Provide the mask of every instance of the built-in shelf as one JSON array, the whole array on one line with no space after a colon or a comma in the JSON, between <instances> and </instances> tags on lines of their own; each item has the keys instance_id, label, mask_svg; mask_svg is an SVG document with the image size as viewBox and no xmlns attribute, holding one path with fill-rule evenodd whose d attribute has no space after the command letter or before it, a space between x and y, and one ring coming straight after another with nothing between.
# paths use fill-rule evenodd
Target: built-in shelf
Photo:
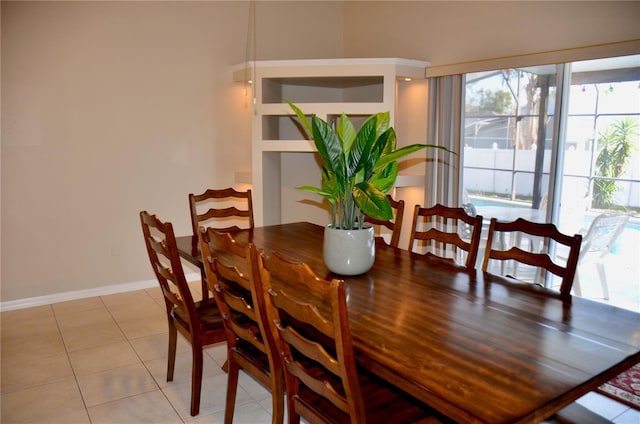
<instances>
[{"instance_id":1,"label":"built-in shelf","mask_svg":"<svg viewBox=\"0 0 640 424\"><path fill-rule=\"evenodd\" d=\"M256 226L303 220L324 224L328 219L328 212L322 198L296 189L300 185L320 185L319 159L313 142L309 140L287 102L292 101L309 116L316 115L330 122L335 121L342 113L347 114L358 127L368 115L389 110L400 145L426 142L426 85L425 76L428 62L393 58L371 59L353 59L262 61L240 64L232 69L234 81L246 83L246 79L253 79L251 86L254 100L252 107L252 168L250 174L243 172L235 176L245 182L250 179L253 185L253 203ZM422 187L424 183L424 163L414 157L416 165L404 167L397 181L396 187Z\"/></svg>"}]
</instances>

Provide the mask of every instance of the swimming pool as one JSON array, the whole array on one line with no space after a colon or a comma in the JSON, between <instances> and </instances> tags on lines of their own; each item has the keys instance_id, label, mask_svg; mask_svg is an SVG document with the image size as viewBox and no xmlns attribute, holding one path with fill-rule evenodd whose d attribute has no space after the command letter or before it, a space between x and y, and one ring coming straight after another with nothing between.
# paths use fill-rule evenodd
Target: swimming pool
<instances>
[{"instance_id":1,"label":"swimming pool","mask_svg":"<svg viewBox=\"0 0 640 424\"><path fill-rule=\"evenodd\" d=\"M610 254L619 254L627 252L640 252L640 218L632 217L630 221L626 224L623 232L613 245ZM473 196L469 196L472 204L476 207L498 206L527 209L531 207L529 204L494 198L479 197ZM591 210L584 213L581 228L588 229L598 212Z\"/></svg>"}]
</instances>

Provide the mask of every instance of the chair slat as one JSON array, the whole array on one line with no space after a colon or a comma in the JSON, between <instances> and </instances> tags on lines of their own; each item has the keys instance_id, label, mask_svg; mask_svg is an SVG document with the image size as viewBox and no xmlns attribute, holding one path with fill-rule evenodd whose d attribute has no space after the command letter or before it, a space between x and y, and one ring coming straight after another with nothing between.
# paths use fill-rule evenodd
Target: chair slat
<instances>
[{"instance_id":1,"label":"chair slat","mask_svg":"<svg viewBox=\"0 0 640 424\"><path fill-rule=\"evenodd\" d=\"M570 296L580 251L582 236L578 234L571 236L561 233L552 223L536 223L519 218L512 222L502 222L493 217L490 222L484 259L482 268L486 273L489 269L489 260L512 260L548 271L562 278L560 292L561 296ZM507 236L517 241L521 239L521 234L545 239L544 247L545 251L538 252L534 251L526 251L517 246L503 246ZM558 244L569 248L569 254L564 266L553 260L548 251L550 247L549 241L553 241Z\"/></svg>"},{"instance_id":2,"label":"chair slat","mask_svg":"<svg viewBox=\"0 0 640 424\"><path fill-rule=\"evenodd\" d=\"M424 253L416 249L416 241L420 241L426 244L431 250L426 253L445 259L458 262L458 252L463 252L467 255L463 265L469 269L474 269L478 253L483 219L481 215L470 216L463 208L455 208L437 204L428 208L423 208L418 205L415 206L409 246L409 250L418 253ZM461 234L468 235L470 236L468 241L462 238ZM446 253L450 250L451 254Z\"/></svg>"},{"instance_id":3,"label":"chair slat","mask_svg":"<svg viewBox=\"0 0 640 424\"><path fill-rule=\"evenodd\" d=\"M251 190L239 191L232 188L226 188L222 189L208 189L204 192L200 194L195 194L191 193L188 195L194 243L192 247L196 252L199 238L199 227L203 226L214 227L219 231L232 232L240 230L240 225L246 224L244 228L254 229L253 209L252 202L252 194ZM202 289L203 299L207 298L209 293L205 282L206 278L204 269L201 269L202 281ZM228 206L229 202L237 203L238 202L243 203L240 210L236 205ZM202 213L205 208L206 212Z\"/></svg>"}]
</instances>

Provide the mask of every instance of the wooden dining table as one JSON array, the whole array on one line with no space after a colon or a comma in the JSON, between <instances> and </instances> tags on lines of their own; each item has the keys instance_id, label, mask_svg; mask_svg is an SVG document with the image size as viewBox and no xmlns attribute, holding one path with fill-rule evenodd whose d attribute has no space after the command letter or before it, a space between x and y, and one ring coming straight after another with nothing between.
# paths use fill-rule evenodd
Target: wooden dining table
<instances>
[{"instance_id":1,"label":"wooden dining table","mask_svg":"<svg viewBox=\"0 0 640 424\"><path fill-rule=\"evenodd\" d=\"M377 244L375 264L371 270L359 276L337 276L329 272L322 260L323 227L309 223L293 223L261 227L233 233L239 243L251 242L267 252L274 250L307 263L321 278L343 278L346 289L349 319L357 362L399 388L430 405L453 420L463 423L532 423L541 421L636 363L640 361L640 314L579 297L563 298L552 291L479 271L473 271L383 244ZM197 265L202 265L192 236L178 237L178 247L183 258Z\"/></svg>"}]
</instances>

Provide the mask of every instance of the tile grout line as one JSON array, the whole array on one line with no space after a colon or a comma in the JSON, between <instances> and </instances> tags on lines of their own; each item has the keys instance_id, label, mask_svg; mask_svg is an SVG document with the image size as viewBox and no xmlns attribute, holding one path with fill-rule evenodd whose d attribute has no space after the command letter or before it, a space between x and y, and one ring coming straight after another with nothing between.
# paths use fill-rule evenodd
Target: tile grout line
<instances>
[{"instance_id":1,"label":"tile grout line","mask_svg":"<svg viewBox=\"0 0 640 424\"><path fill-rule=\"evenodd\" d=\"M81 398L84 408L85 413L89 422L92 423L91 417L89 413L85 397L82 392L78 379L77 375L70 357L70 353L58 319L58 315L55 310L55 309L51 303L49 306L55 319L57 328L64 347L68 362L72 372L76 387Z\"/></svg>"},{"instance_id":2,"label":"tile grout line","mask_svg":"<svg viewBox=\"0 0 640 424\"><path fill-rule=\"evenodd\" d=\"M145 362L140 356L140 355L131 342L131 340L122 329L119 324L117 320L113 316L109 307L105 303L105 306L110 315L114 320L122 332L129 345L149 375L150 375L158 389L162 395L167 401L176 415L182 423L185 423L177 409L171 401L167 396L165 392L162 388ZM154 303L158 304L155 298L149 294L146 290L142 290ZM166 319L166 311L163 311L165 315L165 321Z\"/></svg>"}]
</instances>

